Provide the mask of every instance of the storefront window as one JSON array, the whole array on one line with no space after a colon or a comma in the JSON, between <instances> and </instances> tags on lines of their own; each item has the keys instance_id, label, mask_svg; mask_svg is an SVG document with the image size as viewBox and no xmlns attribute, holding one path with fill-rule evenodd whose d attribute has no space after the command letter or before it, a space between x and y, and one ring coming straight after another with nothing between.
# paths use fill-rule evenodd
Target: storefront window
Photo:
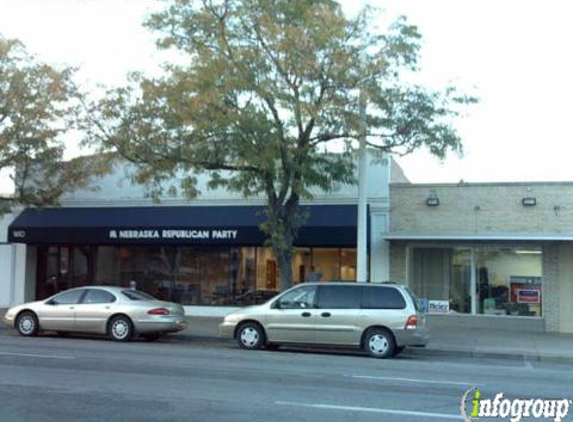
<instances>
[{"instance_id":1,"label":"storefront window","mask_svg":"<svg viewBox=\"0 0 573 422\"><path fill-rule=\"evenodd\" d=\"M542 272L542 252L540 248L500 247L484 247L471 248L467 247L425 247L413 248L411 256L410 286L419 297L424 298L430 311L443 312L473 313L495 315L541 316Z\"/></svg>"},{"instance_id":2,"label":"storefront window","mask_svg":"<svg viewBox=\"0 0 573 422\"><path fill-rule=\"evenodd\" d=\"M43 299L64 290L91 284L91 274L93 262L92 257L92 248L85 246L50 246L50 247L38 247L38 263L37 272L36 295L37 299Z\"/></svg>"},{"instance_id":3,"label":"storefront window","mask_svg":"<svg viewBox=\"0 0 573 422\"><path fill-rule=\"evenodd\" d=\"M277 263L272 252L271 248L256 248L256 290L278 291L280 287L280 283Z\"/></svg>"},{"instance_id":4,"label":"storefront window","mask_svg":"<svg viewBox=\"0 0 573 422\"><path fill-rule=\"evenodd\" d=\"M472 265L472 250L463 248L454 248L451 252L451 260L450 281L448 299L451 302L449 308L453 311L461 313L472 313L472 307L471 283Z\"/></svg>"},{"instance_id":5,"label":"storefront window","mask_svg":"<svg viewBox=\"0 0 573 422\"><path fill-rule=\"evenodd\" d=\"M312 271L312 255L311 248L295 248L293 255L292 264L293 280L294 284L302 283L309 280L307 278Z\"/></svg>"},{"instance_id":6,"label":"storefront window","mask_svg":"<svg viewBox=\"0 0 573 422\"><path fill-rule=\"evenodd\" d=\"M313 266L311 274L309 274L308 281L323 281L340 280L340 250L331 248L313 248L312 253L312 264Z\"/></svg>"},{"instance_id":7,"label":"storefront window","mask_svg":"<svg viewBox=\"0 0 573 422\"><path fill-rule=\"evenodd\" d=\"M356 281L356 270L357 256L356 249L340 249L340 280L347 281Z\"/></svg>"},{"instance_id":8,"label":"storefront window","mask_svg":"<svg viewBox=\"0 0 573 422\"><path fill-rule=\"evenodd\" d=\"M477 296L479 313L490 314L531 316L541 316L541 288L542 258L540 249L532 248L484 248L476 251L477 263Z\"/></svg>"},{"instance_id":9,"label":"storefront window","mask_svg":"<svg viewBox=\"0 0 573 422\"><path fill-rule=\"evenodd\" d=\"M209 246L194 247L180 246L121 246L57 247L41 248L38 269L38 296L42 298L68 288L91 284L129 286L134 283L137 288L158 298L186 305L245 306L264 302L278 293L281 287L278 266L271 249L264 247L243 247ZM297 284L309 281L354 280L356 249L322 248L295 248L293 252L293 282Z\"/></svg>"}]
</instances>

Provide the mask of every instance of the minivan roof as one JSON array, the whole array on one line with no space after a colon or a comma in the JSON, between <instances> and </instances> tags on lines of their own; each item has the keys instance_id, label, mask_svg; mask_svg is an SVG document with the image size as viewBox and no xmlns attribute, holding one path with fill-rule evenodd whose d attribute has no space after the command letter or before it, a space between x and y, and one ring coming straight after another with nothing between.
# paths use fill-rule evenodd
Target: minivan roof
<instances>
[{"instance_id":1,"label":"minivan roof","mask_svg":"<svg viewBox=\"0 0 573 422\"><path fill-rule=\"evenodd\" d=\"M357 286L357 285L361 286L384 285L389 285L398 287L401 286L405 286L401 284L396 283L387 281L383 282L360 282L346 281L332 280L330 281L306 282L300 283L296 285L340 285Z\"/></svg>"}]
</instances>

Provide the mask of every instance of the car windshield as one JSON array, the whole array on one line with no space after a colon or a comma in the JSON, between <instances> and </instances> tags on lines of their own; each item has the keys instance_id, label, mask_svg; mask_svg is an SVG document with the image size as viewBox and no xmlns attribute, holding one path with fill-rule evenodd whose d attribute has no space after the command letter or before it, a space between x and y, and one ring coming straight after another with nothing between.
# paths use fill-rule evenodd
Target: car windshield
<instances>
[{"instance_id":1,"label":"car windshield","mask_svg":"<svg viewBox=\"0 0 573 422\"><path fill-rule=\"evenodd\" d=\"M145 301L150 300L152 301L159 300L146 293L140 291L134 290L124 290L123 289L122 294L131 300L136 301Z\"/></svg>"}]
</instances>

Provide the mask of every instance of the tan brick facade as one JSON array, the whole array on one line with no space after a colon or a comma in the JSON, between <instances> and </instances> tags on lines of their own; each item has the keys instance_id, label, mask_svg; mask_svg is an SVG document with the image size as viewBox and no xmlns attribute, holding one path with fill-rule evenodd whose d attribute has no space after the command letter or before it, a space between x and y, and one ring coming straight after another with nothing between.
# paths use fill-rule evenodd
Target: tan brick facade
<instances>
[{"instance_id":1,"label":"tan brick facade","mask_svg":"<svg viewBox=\"0 0 573 422\"><path fill-rule=\"evenodd\" d=\"M391 243L390 252L390 280L394 282L401 283L406 283L407 277L406 247L407 243L395 241Z\"/></svg>"},{"instance_id":2,"label":"tan brick facade","mask_svg":"<svg viewBox=\"0 0 573 422\"><path fill-rule=\"evenodd\" d=\"M458 233L463 234L487 233L494 234L506 233L527 234L573 234L573 183L517 183L441 185L395 184L391 186L391 209L390 232ZM430 192L434 191L440 202L439 206L432 207L425 204ZM522 198L536 198L536 206L523 206Z\"/></svg>"}]
</instances>

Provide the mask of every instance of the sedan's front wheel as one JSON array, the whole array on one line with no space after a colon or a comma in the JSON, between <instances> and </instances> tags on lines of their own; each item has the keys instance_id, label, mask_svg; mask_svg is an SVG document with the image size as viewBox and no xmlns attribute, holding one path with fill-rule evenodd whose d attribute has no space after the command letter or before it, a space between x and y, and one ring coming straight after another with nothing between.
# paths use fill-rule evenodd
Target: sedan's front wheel
<instances>
[{"instance_id":1,"label":"sedan's front wheel","mask_svg":"<svg viewBox=\"0 0 573 422\"><path fill-rule=\"evenodd\" d=\"M23 336L28 337L37 336L39 328L38 320L36 316L33 312L27 311L20 314L17 319L16 323L16 327L19 334Z\"/></svg>"},{"instance_id":2,"label":"sedan's front wheel","mask_svg":"<svg viewBox=\"0 0 573 422\"><path fill-rule=\"evenodd\" d=\"M265 337L264 332L262 328L259 324L255 323L245 323L239 327L237 335L237 339L240 347L246 349L260 349L263 345L265 341Z\"/></svg>"},{"instance_id":3,"label":"sedan's front wheel","mask_svg":"<svg viewBox=\"0 0 573 422\"><path fill-rule=\"evenodd\" d=\"M108 326L108 334L109 338L115 341L127 341L131 340L134 331L132 322L128 317L120 315L113 318L110 322Z\"/></svg>"}]
</instances>

